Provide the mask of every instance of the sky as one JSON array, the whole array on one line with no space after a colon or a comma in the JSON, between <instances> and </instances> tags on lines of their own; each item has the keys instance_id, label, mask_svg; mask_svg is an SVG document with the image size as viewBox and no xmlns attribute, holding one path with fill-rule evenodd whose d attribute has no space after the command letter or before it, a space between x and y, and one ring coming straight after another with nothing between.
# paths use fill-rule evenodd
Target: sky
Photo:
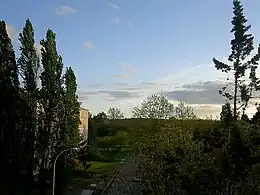
<instances>
[{"instance_id":1,"label":"sky","mask_svg":"<svg viewBox=\"0 0 260 195\"><path fill-rule=\"evenodd\" d=\"M222 104L226 101L218 95L218 89L223 86L225 75L216 70L212 62L213 57L226 61L230 51L230 41L232 37L230 33L232 14L232 1L222 0L215 1L203 0L193 1L171 0L54 0L35 1L31 0L18 1L14 0L3 1L0 8L1 18L6 21L9 35L12 39L14 47L19 48L18 34L23 28L25 20L29 18L33 24L38 49L40 40L44 38L47 28L52 29L56 34L58 52L62 55L64 66L71 66L76 74L78 86L78 95L83 107L88 109L95 114L102 111L106 112L109 107L119 107L126 117L130 117L132 108L142 102L148 95L160 93L164 95L176 105L180 100L192 106L196 114L200 117L207 115L218 116ZM259 9L260 1L256 0L243 0L246 18L252 26L251 31L255 36L255 47L260 43L260 25L259 21L260 15ZM248 114L252 114L255 108L250 108Z\"/></svg>"}]
</instances>

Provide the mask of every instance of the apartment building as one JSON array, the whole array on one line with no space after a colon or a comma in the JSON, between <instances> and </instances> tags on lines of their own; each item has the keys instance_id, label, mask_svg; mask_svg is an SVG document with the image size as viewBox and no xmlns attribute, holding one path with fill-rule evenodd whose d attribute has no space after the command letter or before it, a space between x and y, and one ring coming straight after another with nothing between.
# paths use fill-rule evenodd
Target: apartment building
<instances>
[{"instance_id":1,"label":"apartment building","mask_svg":"<svg viewBox=\"0 0 260 195\"><path fill-rule=\"evenodd\" d=\"M81 134L84 141L87 141L88 131L88 114L89 110L84 108L80 108L80 118L81 124L79 125L79 129Z\"/></svg>"}]
</instances>

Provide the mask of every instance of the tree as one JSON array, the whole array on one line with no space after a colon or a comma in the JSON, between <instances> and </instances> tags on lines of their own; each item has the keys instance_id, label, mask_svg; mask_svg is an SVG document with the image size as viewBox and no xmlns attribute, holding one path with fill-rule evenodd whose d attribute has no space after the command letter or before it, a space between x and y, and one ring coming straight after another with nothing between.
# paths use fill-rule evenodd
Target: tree
<instances>
[{"instance_id":1,"label":"tree","mask_svg":"<svg viewBox=\"0 0 260 195\"><path fill-rule=\"evenodd\" d=\"M93 125L93 114L90 112L88 112L88 137L87 135L88 141L88 145L93 145L95 142L96 137L96 133L95 129Z\"/></svg>"},{"instance_id":2,"label":"tree","mask_svg":"<svg viewBox=\"0 0 260 195\"><path fill-rule=\"evenodd\" d=\"M224 125L225 123L226 127L229 127L231 123L232 123L234 118L233 119L233 115L230 103L226 102L228 103L226 103L222 106L222 110L220 114L220 119L223 123Z\"/></svg>"},{"instance_id":3,"label":"tree","mask_svg":"<svg viewBox=\"0 0 260 195\"><path fill-rule=\"evenodd\" d=\"M40 76L41 84L40 88L37 87L38 75L40 66L40 62L35 49L34 33L33 26L28 18L25 23L22 33L19 34L20 48L20 55L17 62L11 41L7 33L5 21L0 20L0 91L1 95L0 108L0 175L0 194L35 194L36 192L32 188L34 184L34 178L33 173L36 166L40 167L39 174L39 195L46 195L46 181L50 179L48 173L53 167L53 162L58 153L68 147L78 146L80 139L78 126L79 122L79 108L80 104L76 93L77 87L75 74L71 68L67 68L65 75L62 74L63 70L63 65L61 56L57 52L56 47L55 34L51 30L47 30L46 37L41 43L42 49L41 48L43 70ZM57 182L56 184L57 194L63 194L64 182L68 175L64 169L73 164L69 162L62 155L57 162ZM23 84L21 87L18 79L21 79Z\"/></svg>"},{"instance_id":4,"label":"tree","mask_svg":"<svg viewBox=\"0 0 260 195\"><path fill-rule=\"evenodd\" d=\"M58 113L57 118L58 119L56 128L58 132L58 136L54 155L56 156L63 150L69 148L78 147L81 141L81 138L79 130L80 118L80 102L78 101L78 97L76 93L77 89L76 77L71 67L68 67L65 72L62 82L58 85L57 84L58 91L61 97L61 101L56 101L59 105L59 110L55 111ZM66 160L65 156L61 156L57 162L57 166L56 173L57 171L56 186L56 194L63 194L66 188L69 177L68 172L73 166L75 164L71 161ZM69 151L66 153L70 154L70 158L76 158L76 151ZM59 81L61 77L61 73L57 80ZM64 87L58 87L62 84L64 84ZM62 69L62 66L59 66L59 69ZM60 56L60 63L62 63Z\"/></svg>"},{"instance_id":5,"label":"tree","mask_svg":"<svg viewBox=\"0 0 260 195\"><path fill-rule=\"evenodd\" d=\"M88 119L92 119L93 118L93 114L89 111L88 112Z\"/></svg>"},{"instance_id":6,"label":"tree","mask_svg":"<svg viewBox=\"0 0 260 195\"><path fill-rule=\"evenodd\" d=\"M22 125L20 115L21 117L21 104L22 100L20 97L20 92L18 74L18 67L16 63L14 50L10 39L8 36L6 29L6 25L4 21L0 20L0 92L1 96L0 107L0 154L1 158L0 165L0 173L2 176L0 179L0 189L4 191L8 194L14 194L17 189L19 184L18 182L22 183L23 181L19 172L23 171L22 150Z\"/></svg>"},{"instance_id":7,"label":"tree","mask_svg":"<svg viewBox=\"0 0 260 195\"><path fill-rule=\"evenodd\" d=\"M24 113L26 116L25 122L26 132L24 132L25 141L24 145L25 151L24 150L25 156L25 162L27 173L27 190L30 190L31 186L33 185L34 181L33 171L35 170L35 146L37 126L37 95L38 91L37 86L37 73L40 66L38 57L35 49L34 32L33 27L29 19L26 22L22 33L19 34L19 39L21 43L20 49L21 53L18 61L18 65L20 69L20 74L23 80L23 97L26 104L26 112ZM32 192L27 192L28 195Z\"/></svg>"},{"instance_id":8,"label":"tree","mask_svg":"<svg viewBox=\"0 0 260 195\"><path fill-rule=\"evenodd\" d=\"M70 147L75 147L79 145L81 139L78 127L80 123L80 115L79 117L80 111L80 104L76 93L77 91L77 87L76 78L74 73L71 67L68 67L65 74L65 131L67 135L64 136L67 136L63 138L65 142L64 144Z\"/></svg>"},{"instance_id":9,"label":"tree","mask_svg":"<svg viewBox=\"0 0 260 195\"><path fill-rule=\"evenodd\" d=\"M42 62L43 70L40 76L41 82L41 86L40 95L41 99L39 100L40 108L40 117L41 121L39 128L39 153L41 157L40 180L40 194L44 195L46 190L46 179L45 173L51 166L55 155L59 152L58 148L61 149L62 143L58 142L58 139L60 135L61 126L64 124L64 91L61 86L62 82L62 69L63 65L61 56L57 52L56 48L55 33L48 28L46 35L46 39L40 42L42 46L41 52L42 54Z\"/></svg>"},{"instance_id":10,"label":"tree","mask_svg":"<svg viewBox=\"0 0 260 195\"><path fill-rule=\"evenodd\" d=\"M132 111L134 119L135 118L140 118L159 119L164 119L168 118L173 115L174 109L174 108L173 104L168 101L165 96L161 95L154 95L156 94L149 96L142 102L140 106L138 106L134 107Z\"/></svg>"},{"instance_id":11,"label":"tree","mask_svg":"<svg viewBox=\"0 0 260 195\"><path fill-rule=\"evenodd\" d=\"M249 115L244 114L241 116L241 120L246 122L249 123L250 121L249 117L247 116Z\"/></svg>"},{"instance_id":12,"label":"tree","mask_svg":"<svg viewBox=\"0 0 260 195\"><path fill-rule=\"evenodd\" d=\"M184 102L180 102L174 110L175 110L174 115L175 118L178 119L185 120L196 119L196 115L194 113L193 108L187 105L187 107Z\"/></svg>"},{"instance_id":13,"label":"tree","mask_svg":"<svg viewBox=\"0 0 260 195\"><path fill-rule=\"evenodd\" d=\"M98 113L97 115L93 117L93 120L96 122L103 121L107 119L107 114L106 116L105 112L101 111L103 112Z\"/></svg>"},{"instance_id":14,"label":"tree","mask_svg":"<svg viewBox=\"0 0 260 195\"><path fill-rule=\"evenodd\" d=\"M108 119L123 119L124 117L124 115L119 108L114 108L110 107L107 113L107 114Z\"/></svg>"},{"instance_id":15,"label":"tree","mask_svg":"<svg viewBox=\"0 0 260 195\"><path fill-rule=\"evenodd\" d=\"M213 61L217 70L228 73L233 73L234 82L230 83L219 91L220 95L224 96L229 100L233 100L234 111L233 114L234 119L237 120L237 112L241 107L244 113L249 101L252 96L252 90L259 90L259 80L256 76L256 71L257 67L260 57L260 47L259 45L257 54L247 61L247 59L250 55L254 49L253 42L254 38L252 34L248 33L248 32L251 27L250 25L246 25L247 21L243 13L243 7L240 0L233 0L233 12L234 16L231 23L232 23L233 27L230 32L234 34L234 37L231 41L231 53L228 59L231 64L227 64L220 61L213 57ZM250 84L246 84L244 79L246 70L250 70L249 80L250 78ZM232 84L234 88L234 93L230 93L226 91L227 87L230 84ZM238 108L238 103L240 105Z\"/></svg>"},{"instance_id":16,"label":"tree","mask_svg":"<svg viewBox=\"0 0 260 195\"><path fill-rule=\"evenodd\" d=\"M253 114L252 121L251 120L252 124L256 125L260 125L260 106L257 107L257 111L254 115Z\"/></svg>"},{"instance_id":17,"label":"tree","mask_svg":"<svg viewBox=\"0 0 260 195\"><path fill-rule=\"evenodd\" d=\"M108 131L107 120L108 118L104 111L101 112L97 114L97 115L93 117L91 125L91 131L92 137L91 135L92 139L91 137L92 140L92 143L95 143L96 137L101 137L105 136L109 134Z\"/></svg>"}]
</instances>

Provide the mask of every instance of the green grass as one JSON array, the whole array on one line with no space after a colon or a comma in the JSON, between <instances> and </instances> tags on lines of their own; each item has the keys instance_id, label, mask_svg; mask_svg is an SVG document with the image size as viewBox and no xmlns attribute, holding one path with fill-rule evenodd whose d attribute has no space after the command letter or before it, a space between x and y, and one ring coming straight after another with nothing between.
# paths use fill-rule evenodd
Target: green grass
<instances>
[{"instance_id":1,"label":"green grass","mask_svg":"<svg viewBox=\"0 0 260 195\"><path fill-rule=\"evenodd\" d=\"M87 172L96 173L104 173L112 171L110 170L115 170L115 168L119 166L119 162L101 162L95 161L91 161L87 163L93 164L90 167L87 171Z\"/></svg>"},{"instance_id":2,"label":"green grass","mask_svg":"<svg viewBox=\"0 0 260 195\"><path fill-rule=\"evenodd\" d=\"M116 171L120 166L120 163L121 159L125 157L125 156L129 151L129 147L123 147L119 150L115 151L105 151L105 152L101 149L97 148L95 152L102 156L102 160L103 159L107 161L101 161L95 160L87 161L87 163L92 165L85 171L84 172L83 167L81 167L76 171L74 172L72 180L70 183L68 191L76 189L86 189L88 188L90 184L97 184L97 190L102 190L109 181Z\"/></svg>"},{"instance_id":3,"label":"green grass","mask_svg":"<svg viewBox=\"0 0 260 195\"><path fill-rule=\"evenodd\" d=\"M121 159L127 155L131 149L131 141L130 143L131 137L126 133L120 136L114 136L120 140L117 142L112 141L107 143L105 149L98 145L90 149L88 155L88 159L87 163L92 165L84 172L81 162L73 174L72 180L70 183L68 191L80 189L88 189L90 184L97 184L97 190L102 190L109 181L116 171L120 166Z\"/></svg>"},{"instance_id":4,"label":"green grass","mask_svg":"<svg viewBox=\"0 0 260 195\"><path fill-rule=\"evenodd\" d=\"M97 184L97 190L103 189L108 182L115 173L117 168L120 166L120 162L108 162L92 161L87 162L92 164L90 168L89 169L85 171L81 170L77 170L74 174L74 176L71 181L69 187L68 191L74 190L77 189L88 189L90 184Z\"/></svg>"}]
</instances>

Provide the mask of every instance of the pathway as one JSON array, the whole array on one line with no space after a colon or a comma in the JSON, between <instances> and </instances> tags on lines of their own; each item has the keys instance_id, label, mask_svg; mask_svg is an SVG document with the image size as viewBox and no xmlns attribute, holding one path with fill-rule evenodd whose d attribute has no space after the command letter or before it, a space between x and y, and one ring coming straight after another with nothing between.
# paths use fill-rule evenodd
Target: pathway
<instances>
[{"instance_id":1,"label":"pathway","mask_svg":"<svg viewBox=\"0 0 260 195\"><path fill-rule=\"evenodd\" d=\"M135 162L134 163L135 157L132 156L127 159L119 173L117 175L114 180L104 194L105 195L142 195L142 188L140 184L137 180L138 174L138 169Z\"/></svg>"}]
</instances>

